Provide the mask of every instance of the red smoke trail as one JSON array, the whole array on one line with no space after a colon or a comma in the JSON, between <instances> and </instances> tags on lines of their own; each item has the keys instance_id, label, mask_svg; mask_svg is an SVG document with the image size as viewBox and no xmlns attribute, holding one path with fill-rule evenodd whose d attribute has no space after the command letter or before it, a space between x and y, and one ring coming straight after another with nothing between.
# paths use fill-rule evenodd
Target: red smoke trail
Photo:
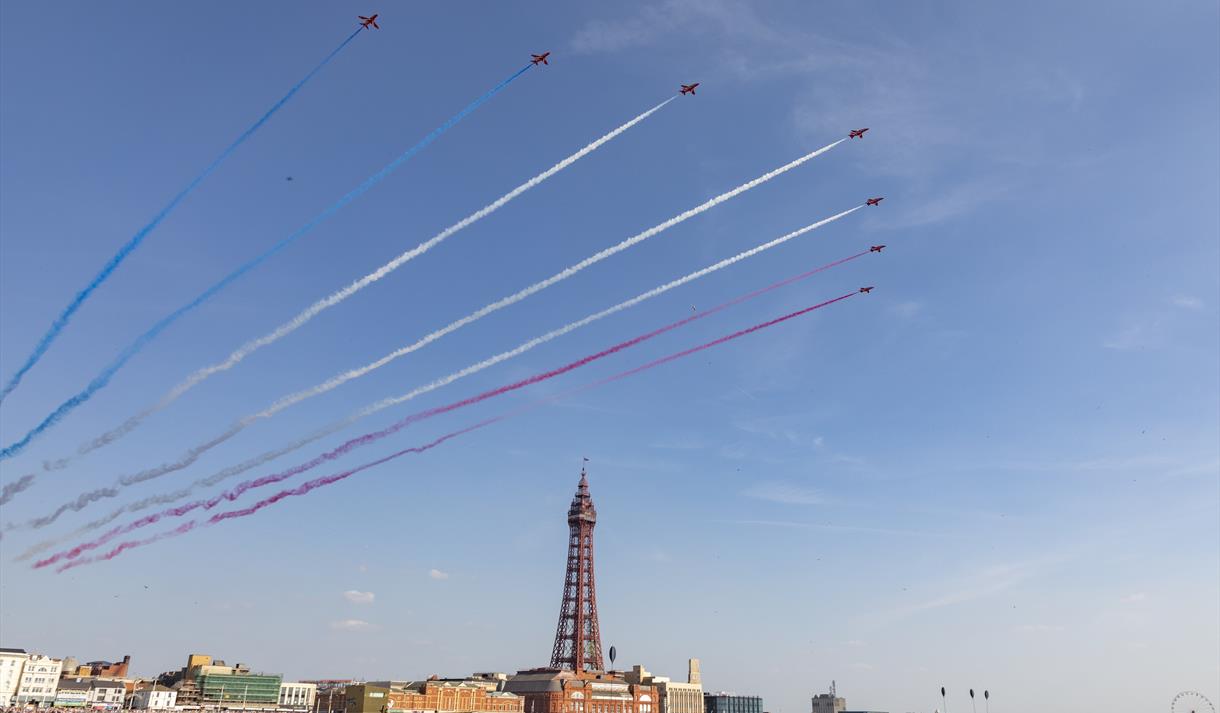
<instances>
[{"instance_id":1,"label":"red smoke trail","mask_svg":"<svg viewBox=\"0 0 1220 713\"><path fill-rule=\"evenodd\" d=\"M663 357L640 366L600 380L563 394L565 396L580 392L617 381L664 364L767 328L859 294L857 290L839 297L829 300L780 317L733 333L709 342Z\"/></svg>"},{"instance_id":2,"label":"red smoke trail","mask_svg":"<svg viewBox=\"0 0 1220 713\"><path fill-rule=\"evenodd\" d=\"M95 549L115 538L146 526L154 524L167 517L180 517L198 509L209 510L226 501L232 502L249 490L280 482L339 457L356 448L377 441L418 421L451 411L561 375L699 319L715 314L730 307L869 254L866 250L769 285L650 332L626 341L558 368L446 405L414 413L382 430L357 437L304 463L274 474L243 482L231 489L204 500L198 500L151 514L112 529L95 539L36 562L32 568L39 569L65 559L73 559L90 550Z\"/></svg>"},{"instance_id":3,"label":"red smoke trail","mask_svg":"<svg viewBox=\"0 0 1220 713\"><path fill-rule=\"evenodd\" d=\"M197 521L191 520L172 530L166 531L142 540L130 541L123 542L105 555L94 558L76 561L65 565L57 570L57 574L88 562L113 559L125 551L181 535L185 534L199 525Z\"/></svg>"},{"instance_id":4,"label":"red smoke trail","mask_svg":"<svg viewBox=\"0 0 1220 713\"><path fill-rule=\"evenodd\" d=\"M215 525L227 520L247 517L288 497L303 495L317 489L343 480L358 473L408 454L426 451L454 438L540 407L556 400L608 384L725 343L795 318L859 294L854 291L841 296L732 333L711 341L649 362L640 366L540 400L521 408L487 419L440 437L422 446L411 447L339 473L314 479L292 489L284 490L244 508L218 513L203 522L203 526ZM67 563L56 570L60 573L78 566L99 561L108 561L128 550L185 533L199 525L200 521L193 520L179 527L144 540L126 541L104 554Z\"/></svg>"}]
</instances>

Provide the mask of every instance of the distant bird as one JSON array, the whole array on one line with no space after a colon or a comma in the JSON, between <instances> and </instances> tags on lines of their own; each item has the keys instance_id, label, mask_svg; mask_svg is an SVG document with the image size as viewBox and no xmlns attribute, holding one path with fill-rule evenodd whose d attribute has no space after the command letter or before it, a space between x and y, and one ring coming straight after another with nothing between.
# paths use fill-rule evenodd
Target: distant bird
<instances>
[{"instance_id":1,"label":"distant bird","mask_svg":"<svg viewBox=\"0 0 1220 713\"><path fill-rule=\"evenodd\" d=\"M291 176L287 176L285 180L290 182L294 180L295 179Z\"/></svg>"}]
</instances>

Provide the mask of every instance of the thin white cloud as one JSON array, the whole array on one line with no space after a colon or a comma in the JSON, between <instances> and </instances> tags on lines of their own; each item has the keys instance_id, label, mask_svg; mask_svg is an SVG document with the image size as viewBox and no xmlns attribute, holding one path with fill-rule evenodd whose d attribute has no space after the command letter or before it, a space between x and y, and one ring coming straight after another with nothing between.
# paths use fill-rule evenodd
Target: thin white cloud
<instances>
[{"instance_id":1,"label":"thin white cloud","mask_svg":"<svg viewBox=\"0 0 1220 713\"><path fill-rule=\"evenodd\" d=\"M1200 311L1206 306L1202 300L1189 295L1177 295L1169 299L1169 305L1144 309L1123 316L1112 334L1103 340L1102 346L1108 349L1123 351L1159 349L1172 346L1182 338L1191 319L1184 311Z\"/></svg>"},{"instance_id":2,"label":"thin white cloud","mask_svg":"<svg viewBox=\"0 0 1220 713\"><path fill-rule=\"evenodd\" d=\"M663 450L692 451L698 451L705 450L709 447L709 443L704 439L698 436L689 434L668 437L655 441L649 445L651 448Z\"/></svg>"},{"instance_id":3,"label":"thin white cloud","mask_svg":"<svg viewBox=\"0 0 1220 713\"><path fill-rule=\"evenodd\" d=\"M911 207L905 209L892 220L887 218L881 225L887 228L906 228L929 225L950 220L969 213L983 205L999 198L1010 190L1008 186L998 183L976 178L968 183L962 184L925 198L917 198L910 201Z\"/></svg>"},{"instance_id":4,"label":"thin white cloud","mask_svg":"<svg viewBox=\"0 0 1220 713\"><path fill-rule=\"evenodd\" d=\"M1042 624L1024 624L1016 627L1017 631L1024 632L1036 632L1041 633L1062 631L1064 627L1058 625Z\"/></svg>"},{"instance_id":5,"label":"thin white cloud","mask_svg":"<svg viewBox=\"0 0 1220 713\"><path fill-rule=\"evenodd\" d=\"M353 604L373 604L376 595L372 592L364 592L357 590L348 590L343 593L343 597Z\"/></svg>"},{"instance_id":6,"label":"thin white cloud","mask_svg":"<svg viewBox=\"0 0 1220 713\"><path fill-rule=\"evenodd\" d=\"M910 319L920 313L924 309L922 303L915 301L903 301L890 306L891 313L903 319Z\"/></svg>"},{"instance_id":7,"label":"thin white cloud","mask_svg":"<svg viewBox=\"0 0 1220 713\"><path fill-rule=\"evenodd\" d=\"M432 568L429 572L429 577L434 580L446 580L450 577L449 573L443 571L438 569Z\"/></svg>"},{"instance_id":8,"label":"thin white cloud","mask_svg":"<svg viewBox=\"0 0 1220 713\"><path fill-rule=\"evenodd\" d=\"M776 520L755 520L740 520L722 521L728 524L782 528L787 529L799 529L867 533L903 536L922 536L943 537L943 533L899 529L858 526L838 525L827 523L818 523Z\"/></svg>"},{"instance_id":9,"label":"thin white cloud","mask_svg":"<svg viewBox=\"0 0 1220 713\"><path fill-rule=\"evenodd\" d=\"M1108 472L1152 470L1168 474L1176 473L1180 471L1199 472L1209 472L1215 469L1220 462L1213 459L1205 461L1184 461L1174 456L1144 454L1124 456L1105 456L1083 460L1038 461L1012 460L970 463L964 467L972 469L993 469L1047 472L1065 471L1078 472Z\"/></svg>"},{"instance_id":10,"label":"thin white cloud","mask_svg":"<svg viewBox=\"0 0 1220 713\"><path fill-rule=\"evenodd\" d=\"M1120 599L1120 602L1125 603L1136 603L1144 601L1147 599L1147 594L1143 592L1138 592L1125 596Z\"/></svg>"},{"instance_id":11,"label":"thin white cloud","mask_svg":"<svg viewBox=\"0 0 1220 713\"><path fill-rule=\"evenodd\" d=\"M802 505L813 505L825 503L824 497L815 490L796 485L777 482L769 482L756 485L744 491L742 495L752 498L785 504Z\"/></svg>"},{"instance_id":12,"label":"thin white cloud","mask_svg":"<svg viewBox=\"0 0 1220 713\"><path fill-rule=\"evenodd\" d=\"M1176 477L1198 475L1210 475L1220 473L1220 459L1212 459L1208 460L1182 464L1166 471L1164 474L1167 477Z\"/></svg>"},{"instance_id":13,"label":"thin white cloud","mask_svg":"<svg viewBox=\"0 0 1220 713\"><path fill-rule=\"evenodd\" d=\"M1152 346L1154 341L1148 324L1141 322L1133 322L1122 328L1103 342L1104 348L1120 351L1128 351Z\"/></svg>"},{"instance_id":14,"label":"thin white cloud","mask_svg":"<svg viewBox=\"0 0 1220 713\"><path fill-rule=\"evenodd\" d=\"M1045 573L1048 569L1061 563L1066 559L1066 555L1056 555L1040 559L1022 562L1002 563L985 567L958 578L956 582L946 583L943 594L928 600L878 613L871 618L874 626L886 626L896 621L921 612L957 605L982 598L989 598L1011 590L1029 580Z\"/></svg>"},{"instance_id":15,"label":"thin white cloud","mask_svg":"<svg viewBox=\"0 0 1220 713\"><path fill-rule=\"evenodd\" d=\"M794 446L801 446L818 448L822 447L824 441L821 436L813 436L793 428L776 424L785 417L773 417L768 418L741 420L734 422L734 428L751 435L759 435Z\"/></svg>"},{"instance_id":16,"label":"thin white cloud","mask_svg":"<svg viewBox=\"0 0 1220 713\"><path fill-rule=\"evenodd\" d=\"M712 34L758 42L775 42L783 39L759 18L752 8L745 4L715 0L665 0L660 3L642 8L638 13L613 19L600 19L591 21L578 31L569 44L575 53L617 52L630 48L644 47L662 42L677 29L688 35Z\"/></svg>"},{"instance_id":17,"label":"thin white cloud","mask_svg":"<svg viewBox=\"0 0 1220 713\"><path fill-rule=\"evenodd\" d=\"M330 622L330 628L334 630L347 631L358 631L371 629L372 625L366 621L358 619L346 619L337 621Z\"/></svg>"}]
</instances>

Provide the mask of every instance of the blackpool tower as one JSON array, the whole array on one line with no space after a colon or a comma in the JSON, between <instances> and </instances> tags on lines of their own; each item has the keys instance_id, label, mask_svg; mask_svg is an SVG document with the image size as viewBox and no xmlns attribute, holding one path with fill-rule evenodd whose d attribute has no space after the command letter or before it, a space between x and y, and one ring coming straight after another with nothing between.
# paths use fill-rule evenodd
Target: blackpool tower
<instances>
[{"instance_id":1,"label":"blackpool tower","mask_svg":"<svg viewBox=\"0 0 1220 713\"><path fill-rule=\"evenodd\" d=\"M563 596L550 665L551 668L578 671L604 670L597 613L594 565L593 532L596 522L596 513L589 491L586 471L582 468L579 485L568 512L569 540Z\"/></svg>"}]
</instances>

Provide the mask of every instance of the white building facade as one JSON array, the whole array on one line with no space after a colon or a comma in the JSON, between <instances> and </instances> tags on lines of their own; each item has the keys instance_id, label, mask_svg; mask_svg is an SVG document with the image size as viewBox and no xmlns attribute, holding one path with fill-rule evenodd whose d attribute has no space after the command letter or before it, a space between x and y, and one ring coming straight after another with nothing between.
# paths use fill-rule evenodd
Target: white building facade
<instances>
[{"instance_id":1,"label":"white building facade","mask_svg":"<svg viewBox=\"0 0 1220 713\"><path fill-rule=\"evenodd\" d=\"M50 707L54 702L63 661L34 653L25 661L14 704L21 706Z\"/></svg>"},{"instance_id":2,"label":"white building facade","mask_svg":"<svg viewBox=\"0 0 1220 713\"><path fill-rule=\"evenodd\" d=\"M0 648L0 706L7 706L14 704L25 662L29 659L29 654L22 649Z\"/></svg>"},{"instance_id":3,"label":"white building facade","mask_svg":"<svg viewBox=\"0 0 1220 713\"><path fill-rule=\"evenodd\" d=\"M159 711L176 710L176 702L177 690L161 687L138 690L133 695L132 708L140 710L154 710Z\"/></svg>"},{"instance_id":4,"label":"white building facade","mask_svg":"<svg viewBox=\"0 0 1220 713\"><path fill-rule=\"evenodd\" d=\"M280 688L278 706L281 710L296 710L309 711L313 708L317 692L317 685L312 683L282 682Z\"/></svg>"},{"instance_id":5,"label":"white building facade","mask_svg":"<svg viewBox=\"0 0 1220 713\"><path fill-rule=\"evenodd\" d=\"M124 707L126 688L122 681L104 680L93 680L89 693L89 704L95 709L120 709Z\"/></svg>"}]
</instances>

